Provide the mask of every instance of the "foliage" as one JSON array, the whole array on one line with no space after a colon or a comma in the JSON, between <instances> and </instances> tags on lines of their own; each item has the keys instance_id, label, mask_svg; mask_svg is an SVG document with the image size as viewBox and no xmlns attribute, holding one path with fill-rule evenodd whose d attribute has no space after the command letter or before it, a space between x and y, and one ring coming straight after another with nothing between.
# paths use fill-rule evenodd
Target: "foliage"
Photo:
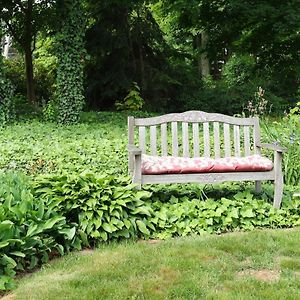
<instances>
[{"instance_id":1,"label":"foliage","mask_svg":"<svg viewBox=\"0 0 300 300\"><path fill-rule=\"evenodd\" d=\"M45 30L53 20L52 16L54 0L41 0L37 2L33 0L20 1L16 0L2 0L0 6L0 16L1 22L3 21L6 30L11 37L13 37L14 44L23 55L24 53L26 67L23 70L26 80L27 94L28 102L35 107L36 103L34 80L33 59L33 55L36 45L36 41L38 33Z\"/></svg>"},{"instance_id":2,"label":"foliage","mask_svg":"<svg viewBox=\"0 0 300 300\"><path fill-rule=\"evenodd\" d=\"M31 270L48 261L50 255L62 254L69 250L74 240L75 228L73 224L69 222L67 223L66 218L57 212L55 205L48 206L43 199L35 200L31 192L29 181L23 176L14 174L0 175L0 181L1 185L0 192L0 273L0 290L10 289L14 283L10 279L18 272L26 270Z\"/></svg>"},{"instance_id":3,"label":"foliage","mask_svg":"<svg viewBox=\"0 0 300 300\"><path fill-rule=\"evenodd\" d=\"M126 97L121 101L117 101L115 105L116 105L117 110L139 110L143 107L144 103L144 101L140 94L140 89L136 82L135 83L134 81L133 86Z\"/></svg>"},{"instance_id":4,"label":"foliage","mask_svg":"<svg viewBox=\"0 0 300 300\"><path fill-rule=\"evenodd\" d=\"M254 72L255 62L254 58L248 55L244 55L240 56L236 55L233 55L226 63L223 69L223 73L222 73L225 79L225 81L228 85L230 87L240 85L242 85L250 81L253 74Z\"/></svg>"},{"instance_id":5,"label":"foliage","mask_svg":"<svg viewBox=\"0 0 300 300\"><path fill-rule=\"evenodd\" d=\"M82 5L82 1L78 0L75 1L69 0L63 2L59 2L58 10L60 11L61 25L61 29L56 37L57 46L56 53L58 60L58 64L56 84L56 100L59 108L58 119L59 123L66 124L76 123L79 119L79 115L82 110L84 104L83 87L83 67L84 55L85 55L83 38L85 33L85 20Z\"/></svg>"},{"instance_id":6,"label":"foliage","mask_svg":"<svg viewBox=\"0 0 300 300\"><path fill-rule=\"evenodd\" d=\"M162 202L159 194L152 200L155 200L153 204L155 214L151 221L154 225L156 229L154 236L160 238L165 238L175 236L183 236L193 234L219 233L237 230L252 230L255 228L261 228L265 227L270 228L287 227L300 225L299 212L300 214L300 204L298 200L284 202L283 208L279 210L274 209L271 204L263 200L254 199L252 194L246 191L235 194L231 199L223 197L220 199L208 199L205 201L200 201L196 198L186 197L177 197L173 195L165 202Z\"/></svg>"},{"instance_id":7,"label":"foliage","mask_svg":"<svg viewBox=\"0 0 300 300\"><path fill-rule=\"evenodd\" d=\"M290 114L283 119L282 123L277 122L273 122L273 126L269 126L269 124L264 124L264 129L270 142L274 143L278 143L288 150L283 156L284 175L284 179L285 183L289 185L300 186L300 116L296 114ZM284 126L281 125L284 124Z\"/></svg>"},{"instance_id":8,"label":"foliage","mask_svg":"<svg viewBox=\"0 0 300 300\"><path fill-rule=\"evenodd\" d=\"M6 123L12 121L14 118L14 102L13 97L14 93L14 89L11 83L7 77L4 69L2 53L0 53L0 126L1 126ZM0 41L2 37L2 25L0 22ZM1 23L1 19L0 17L0 21ZM1 46L0 49L1 51Z\"/></svg>"},{"instance_id":9,"label":"foliage","mask_svg":"<svg viewBox=\"0 0 300 300\"><path fill-rule=\"evenodd\" d=\"M34 76L36 85L35 87L36 97L37 103L41 106L46 102L53 98L54 92L55 77L56 67L56 59L48 54L45 49L39 48L35 54L36 58L33 63L34 69ZM24 72L25 65L24 60L21 56L17 56L9 59L5 59L4 64L5 69L7 76L10 80L15 88L15 92L20 98L25 97L26 91L26 80ZM32 106L29 106L25 101L19 104L16 108L18 114L22 114L32 112L33 110Z\"/></svg>"},{"instance_id":10,"label":"foliage","mask_svg":"<svg viewBox=\"0 0 300 300\"><path fill-rule=\"evenodd\" d=\"M254 93L254 101L250 100L247 105L245 109L249 114L251 116L260 116L267 115L268 101L264 98L265 92L261 87L259 87L257 92Z\"/></svg>"},{"instance_id":11,"label":"foliage","mask_svg":"<svg viewBox=\"0 0 300 300\"><path fill-rule=\"evenodd\" d=\"M133 186L126 180L112 176L102 175L96 175L92 173L81 173L83 174L65 175L51 175L36 179L35 194L37 198L46 200L50 204L55 203L55 206L59 207L60 212L71 222L78 224L78 233L87 246L96 242L105 241L116 239L150 235L146 218L152 215L152 210L150 206L145 204L144 200L150 197L151 193L143 191L134 191Z\"/></svg>"}]
</instances>

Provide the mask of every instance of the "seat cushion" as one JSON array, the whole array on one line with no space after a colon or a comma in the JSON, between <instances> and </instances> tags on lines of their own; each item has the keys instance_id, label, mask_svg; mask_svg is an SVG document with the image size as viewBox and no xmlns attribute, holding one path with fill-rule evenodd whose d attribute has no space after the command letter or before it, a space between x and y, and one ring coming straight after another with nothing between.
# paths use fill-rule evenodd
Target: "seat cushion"
<instances>
[{"instance_id":1,"label":"seat cushion","mask_svg":"<svg viewBox=\"0 0 300 300\"><path fill-rule=\"evenodd\" d=\"M146 175L163 174L176 174L199 173L209 173L232 172L242 172L265 171L269 171L273 169L273 162L267 158L257 155L242 157L236 157L216 158L218 159L200 157L192 158L165 156L153 156L142 154L142 174Z\"/></svg>"}]
</instances>

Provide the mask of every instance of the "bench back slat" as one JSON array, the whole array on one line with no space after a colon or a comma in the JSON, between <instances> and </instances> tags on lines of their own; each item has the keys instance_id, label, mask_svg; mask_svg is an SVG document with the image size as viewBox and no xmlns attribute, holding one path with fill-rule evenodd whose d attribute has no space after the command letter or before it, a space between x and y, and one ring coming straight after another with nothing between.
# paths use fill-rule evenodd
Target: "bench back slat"
<instances>
[{"instance_id":1,"label":"bench back slat","mask_svg":"<svg viewBox=\"0 0 300 300\"><path fill-rule=\"evenodd\" d=\"M172 122L171 124L172 140L172 156L178 156L179 152L178 154L178 129L177 122Z\"/></svg>"},{"instance_id":2,"label":"bench back slat","mask_svg":"<svg viewBox=\"0 0 300 300\"><path fill-rule=\"evenodd\" d=\"M147 153L146 152L146 130L145 126L140 126L139 129L139 145L141 149L143 154Z\"/></svg>"},{"instance_id":3,"label":"bench back slat","mask_svg":"<svg viewBox=\"0 0 300 300\"><path fill-rule=\"evenodd\" d=\"M168 124L164 123L162 124L161 125L161 151L163 156L167 156L168 152L167 134L167 125Z\"/></svg>"},{"instance_id":4,"label":"bench back slat","mask_svg":"<svg viewBox=\"0 0 300 300\"><path fill-rule=\"evenodd\" d=\"M194 123L192 124L193 134L193 141L194 157L199 157L200 155L199 147L200 143L199 138L199 125L198 123Z\"/></svg>"},{"instance_id":5,"label":"bench back slat","mask_svg":"<svg viewBox=\"0 0 300 300\"><path fill-rule=\"evenodd\" d=\"M150 126L150 141L151 151L151 155L152 155L156 156L157 154L157 131L156 126Z\"/></svg>"},{"instance_id":6,"label":"bench back slat","mask_svg":"<svg viewBox=\"0 0 300 300\"><path fill-rule=\"evenodd\" d=\"M249 126L244 126L244 142L245 156L249 156L251 154L250 147L250 133Z\"/></svg>"},{"instance_id":7,"label":"bench back slat","mask_svg":"<svg viewBox=\"0 0 300 300\"><path fill-rule=\"evenodd\" d=\"M240 157L241 156L240 147L240 127L238 125L234 125L234 145L235 155L236 157Z\"/></svg>"},{"instance_id":8,"label":"bench back slat","mask_svg":"<svg viewBox=\"0 0 300 300\"><path fill-rule=\"evenodd\" d=\"M203 130L204 146L204 157L210 157L210 139L209 128L209 124L210 123L207 122L203 123Z\"/></svg>"},{"instance_id":9,"label":"bench back slat","mask_svg":"<svg viewBox=\"0 0 300 300\"><path fill-rule=\"evenodd\" d=\"M224 137L225 153L225 157L229 157L231 156L231 152L230 137L230 128L229 124L224 123Z\"/></svg>"},{"instance_id":10,"label":"bench back slat","mask_svg":"<svg viewBox=\"0 0 300 300\"><path fill-rule=\"evenodd\" d=\"M220 158L220 129L219 122L215 122L213 123L214 131L214 146L215 158Z\"/></svg>"},{"instance_id":11,"label":"bench back slat","mask_svg":"<svg viewBox=\"0 0 300 300\"><path fill-rule=\"evenodd\" d=\"M197 111L191 111L189 112L174 114L168 114L163 116L150 118L138 118L128 117L128 140L129 144L134 144L135 137L134 128L138 126L138 135L139 146L144 154L148 151L153 155L160 155L164 156L168 155L190 157L190 155L197 157L216 157L214 158L227 157L233 155L237 157L251 155L252 152L260 154L260 149L254 145L260 142L259 118L241 118L228 116L220 114L213 114ZM149 129L150 138L147 137ZM200 131L200 125L204 127ZM160 135L160 142L157 140Z\"/></svg>"},{"instance_id":12,"label":"bench back slat","mask_svg":"<svg viewBox=\"0 0 300 300\"><path fill-rule=\"evenodd\" d=\"M184 122L182 122L182 139L183 153L183 157L189 157L189 136L188 127L188 123Z\"/></svg>"}]
</instances>

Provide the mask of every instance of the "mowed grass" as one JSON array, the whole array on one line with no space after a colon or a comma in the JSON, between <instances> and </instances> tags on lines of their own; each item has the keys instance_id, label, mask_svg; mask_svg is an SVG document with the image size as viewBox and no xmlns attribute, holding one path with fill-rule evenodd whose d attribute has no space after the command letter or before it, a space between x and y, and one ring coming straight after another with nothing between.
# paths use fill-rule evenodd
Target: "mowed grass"
<instances>
[{"instance_id":1,"label":"mowed grass","mask_svg":"<svg viewBox=\"0 0 300 300\"><path fill-rule=\"evenodd\" d=\"M154 242L153 241L131 242L107 245L95 251L85 251L71 254L64 258L59 259L44 267L41 271L21 279L12 299L166 299L296 299L300 299L300 228L289 230L275 230L257 231L246 233L235 233L218 236L217 235L180 238Z\"/></svg>"}]
</instances>

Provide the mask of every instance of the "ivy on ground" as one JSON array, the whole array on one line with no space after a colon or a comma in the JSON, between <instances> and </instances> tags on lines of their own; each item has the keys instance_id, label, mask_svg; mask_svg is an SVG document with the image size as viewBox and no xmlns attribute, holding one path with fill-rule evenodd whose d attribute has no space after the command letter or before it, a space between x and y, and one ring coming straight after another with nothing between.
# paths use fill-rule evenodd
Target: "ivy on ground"
<instances>
[{"instance_id":1,"label":"ivy on ground","mask_svg":"<svg viewBox=\"0 0 300 300\"><path fill-rule=\"evenodd\" d=\"M56 98L58 110L58 119L59 123L66 124L76 123L79 119L79 116L84 104L83 87L83 60L85 52L84 47L85 19L81 1L77 0L68 0L63 2L62 6L60 10L62 22L60 32L56 35L57 45L56 53L58 58L58 64L56 86Z\"/></svg>"}]
</instances>

